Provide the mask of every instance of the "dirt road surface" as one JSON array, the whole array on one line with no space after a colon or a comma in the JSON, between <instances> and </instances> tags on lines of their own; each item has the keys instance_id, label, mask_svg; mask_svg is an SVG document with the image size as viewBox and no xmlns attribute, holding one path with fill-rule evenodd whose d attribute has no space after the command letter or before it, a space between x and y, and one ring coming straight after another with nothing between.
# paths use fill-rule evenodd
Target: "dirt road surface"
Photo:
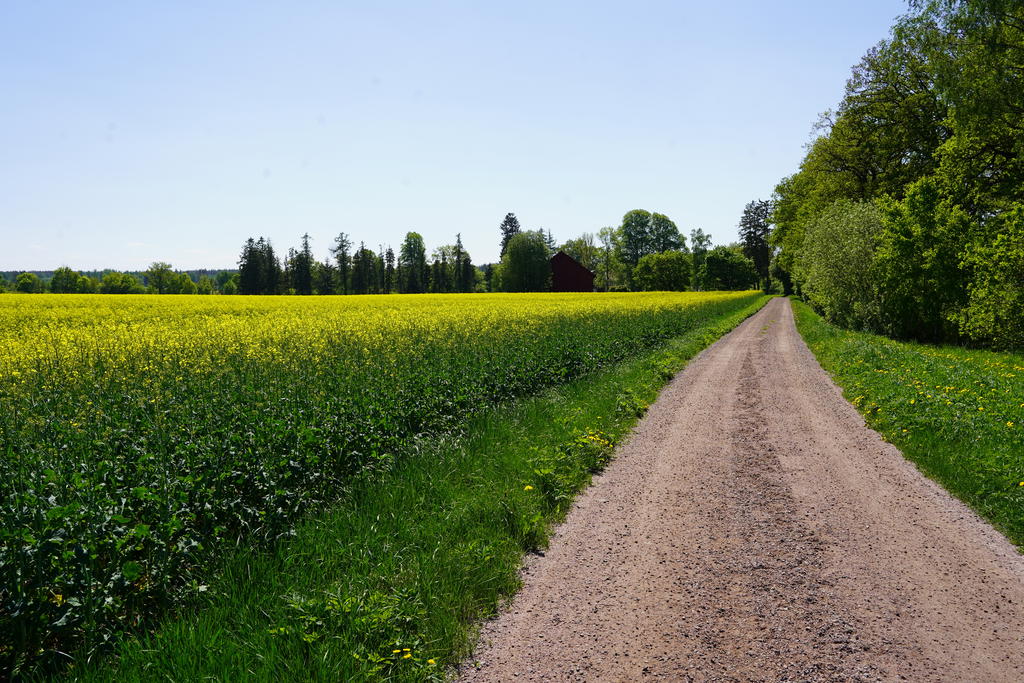
<instances>
[{"instance_id":1,"label":"dirt road surface","mask_svg":"<svg viewBox=\"0 0 1024 683\"><path fill-rule=\"evenodd\" d=\"M665 390L606 471L577 502L543 557L530 556L524 569L524 587L506 613L484 626L477 650L460 672L466 681L645 681L834 681L863 680L1024 681L1024 560L1002 536L919 472L869 428L819 366L796 332L788 300L776 299L693 361Z\"/></svg>"}]
</instances>

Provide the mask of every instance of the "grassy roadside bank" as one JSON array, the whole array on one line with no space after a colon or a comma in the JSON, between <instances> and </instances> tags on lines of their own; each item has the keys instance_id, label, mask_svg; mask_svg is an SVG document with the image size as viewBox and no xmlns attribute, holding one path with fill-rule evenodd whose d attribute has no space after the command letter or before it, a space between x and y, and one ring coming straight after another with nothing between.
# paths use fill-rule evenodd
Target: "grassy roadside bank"
<instances>
[{"instance_id":1,"label":"grassy roadside bank","mask_svg":"<svg viewBox=\"0 0 1024 683\"><path fill-rule=\"evenodd\" d=\"M880 336L843 330L827 324L804 303L792 300L798 330L818 360L872 427L897 447L924 472L991 522L1020 547L1024 547L1024 355L897 342Z\"/></svg>"},{"instance_id":2,"label":"grassy roadside bank","mask_svg":"<svg viewBox=\"0 0 1024 683\"><path fill-rule=\"evenodd\" d=\"M694 355L761 307L769 297L762 297L747 308L709 323L655 350L540 395L483 412L469 420L461 437L421 443L418 457L404 458L394 470L361 480L346 499L267 554L239 553L227 558L219 579L205 590L196 608L169 621L151 637L122 644L117 659L73 669L69 675L80 680L441 680L447 667L467 653L475 622L494 612L501 599L516 590L522 552L544 547L550 524L563 516L574 494L586 485L668 379Z\"/></svg>"}]
</instances>

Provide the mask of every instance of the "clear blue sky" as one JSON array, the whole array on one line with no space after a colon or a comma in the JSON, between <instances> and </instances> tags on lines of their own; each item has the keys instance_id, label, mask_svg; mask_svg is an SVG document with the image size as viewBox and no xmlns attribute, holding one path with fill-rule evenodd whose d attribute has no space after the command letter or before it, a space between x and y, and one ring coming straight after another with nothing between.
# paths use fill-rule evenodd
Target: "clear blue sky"
<instances>
[{"instance_id":1,"label":"clear blue sky","mask_svg":"<svg viewBox=\"0 0 1024 683\"><path fill-rule=\"evenodd\" d=\"M462 237L476 264L497 259L499 223L507 211L515 212L525 228L549 228L560 241L619 222L625 211L640 207L668 214L685 233L700 226L720 244L736 240L736 222L749 199L768 198L777 180L795 170L818 114L838 103L850 69L906 9L904 0L677 2L170 2L5 2L0 16L0 270L73 268L141 269L158 259L180 268L233 267L246 237L267 235L282 254L308 231L321 259L340 230L370 245L398 245L408 229L422 233L429 249Z\"/></svg>"}]
</instances>

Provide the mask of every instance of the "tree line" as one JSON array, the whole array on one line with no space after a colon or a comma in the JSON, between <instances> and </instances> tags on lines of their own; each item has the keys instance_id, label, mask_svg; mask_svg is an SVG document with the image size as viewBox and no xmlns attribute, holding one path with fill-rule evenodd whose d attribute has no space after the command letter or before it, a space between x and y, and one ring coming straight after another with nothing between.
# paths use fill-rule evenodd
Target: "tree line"
<instances>
[{"instance_id":1,"label":"tree line","mask_svg":"<svg viewBox=\"0 0 1024 683\"><path fill-rule=\"evenodd\" d=\"M169 263L156 262L139 274L109 271L98 277L84 275L64 265L47 280L34 273L20 273L12 282L0 279L10 291L68 293L240 294L249 295L288 294L301 295L504 292L550 291L551 287L550 257L561 249L595 274L595 288L600 291L630 291L737 290L770 285L767 268L767 246L762 205L750 204L741 219L742 243L714 247L709 236L699 229L690 231L690 244L672 220L663 214L638 209L626 213L619 226L603 228L559 244L549 229L524 230L514 213L508 213L499 225L500 262L475 266L458 233L453 242L428 251L421 234L408 231L397 251L381 245L375 251L342 231L335 237L324 259L314 256L310 236L304 233L299 245L280 256L269 239L249 237L242 246L237 270L207 271L194 278L186 272L175 271ZM755 228L744 232L745 223Z\"/></svg>"},{"instance_id":2,"label":"tree line","mask_svg":"<svg viewBox=\"0 0 1024 683\"><path fill-rule=\"evenodd\" d=\"M795 173L780 182L775 191L770 242L778 251L770 267L788 290L797 292L829 320L842 326L928 342L967 343L1005 349L1024 347L1024 6L1018 0L911 0L908 13L896 21L889 37L870 49L852 71L840 105L820 118L817 135Z\"/></svg>"},{"instance_id":3,"label":"tree line","mask_svg":"<svg viewBox=\"0 0 1024 683\"><path fill-rule=\"evenodd\" d=\"M308 233L303 235L300 248L290 248L283 259L278 257L270 241L265 238L249 238L243 246L238 265L237 292L241 294L292 294L305 295L411 293L463 293L483 291L483 273L474 267L458 233L454 243L434 249L428 262L426 247L422 236L415 232L407 233L397 253L389 246L374 251L361 242L357 248L348 233L342 232L334 239L329 256L321 260L314 257Z\"/></svg>"},{"instance_id":4,"label":"tree line","mask_svg":"<svg viewBox=\"0 0 1024 683\"><path fill-rule=\"evenodd\" d=\"M741 243L713 247L709 236L700 229L690 231L690 244L674 222L664 214L638 209L626 213L619 226L602 228L596 233L586 233L559 244L544 230L524 231L513 213L507 214L501 225L501 262L487 267L487 281L494 291L544 291L550 288L549 258L557 251L563 251L595 274L595 288L600 291L638 291L741 290L756 287L761 280L747 244Z\"/></svg>"},{"instance_id":5,"label":"tree line","mask_svg":"<svg viewBox=\"0 0 1024 683\"><path fill-rule=\"evenodd\" d=\"M129 272L108 270L85 274L64 265L48 274L39 272L13 272L0 274L0 292L94 294L202 294L237 293L230 290L234 271L220 270L176 271L169 263L155 262L145 271Z\"/></svg>"}]
</instances>

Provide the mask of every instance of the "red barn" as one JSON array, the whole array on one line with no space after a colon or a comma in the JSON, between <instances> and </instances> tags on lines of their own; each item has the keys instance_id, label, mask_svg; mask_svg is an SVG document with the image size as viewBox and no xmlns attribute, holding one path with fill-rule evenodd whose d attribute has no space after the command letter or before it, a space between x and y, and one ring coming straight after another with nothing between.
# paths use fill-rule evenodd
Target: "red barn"
<instances>
[{"instance_id":1,"label":"red barn","mask_svg":"<svg viewBox=\"0 0 1024 683\"><path fill-rule=\"evenodd\" d=\"M562 251L560 251L550 258L552 277L552 292L594 292L594 284L595 274L583 266L578 261Z\"/></svg>"}]
</instances>

